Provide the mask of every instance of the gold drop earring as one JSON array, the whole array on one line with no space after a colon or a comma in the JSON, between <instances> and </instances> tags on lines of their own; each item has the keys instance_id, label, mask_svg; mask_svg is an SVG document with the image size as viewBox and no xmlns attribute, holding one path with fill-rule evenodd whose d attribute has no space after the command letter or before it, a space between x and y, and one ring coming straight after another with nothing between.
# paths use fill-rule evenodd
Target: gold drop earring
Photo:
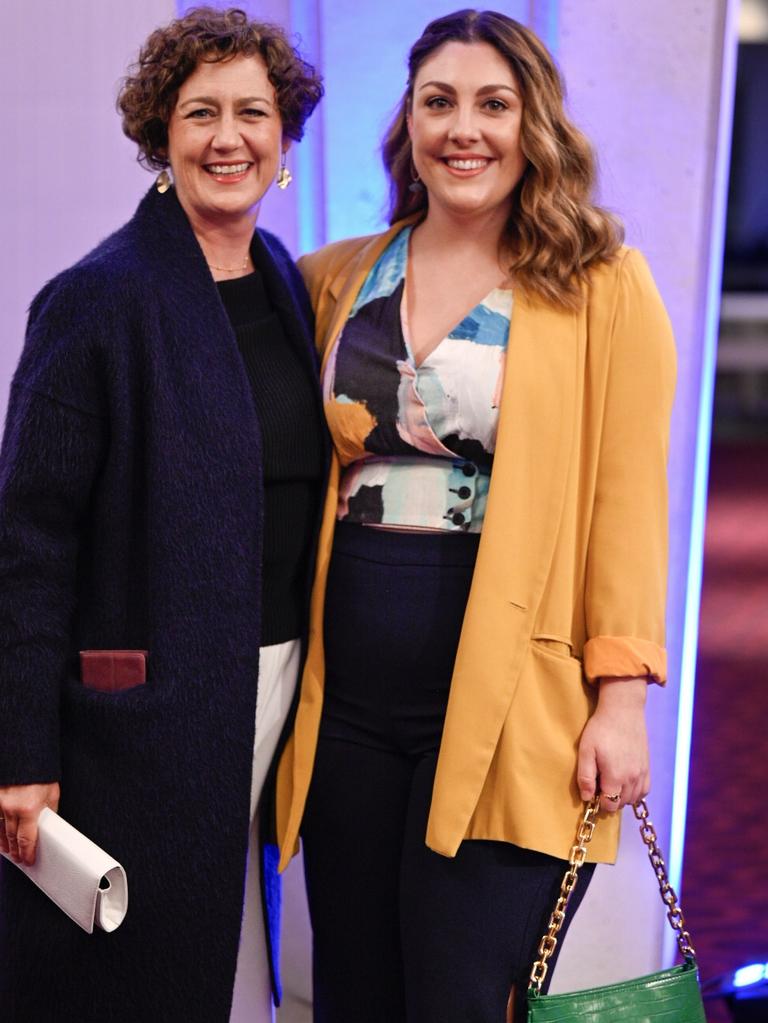
<instances>
[{"instance_id":1,"label":"gold drop earring","mask_svg":"<svg viewBox=\"0 0 768 1023\"><path fill-rule=\"evenodd\" d=\"M411 183L408 187L409 192L416 194L418 194L424 191L424 186L419 175L412 157L411 155L410 162L410 169Z\"/></svg>"},{"instance_id":2,"label":"gold drop earring","mask_svg":"<svg viewBox=\"0 0 768 1023\"><path fill-rule=\"evenodd\" d=\"M286 165L286 153L283 153L281 157L281 161L276 180L277 185L281 190L285 190L289 185L293 179L290 171Z\"/></svg>"},{"instance_id":3,"label":"gold drop earring","mask_svg":"<svg viewBox=\"0 0 768 1023\"><path fill-rule=\"evenodd\" d=\"M156 189L160 194L164 194L170 189L172 182L168 171L164 169L160 173L157 178L155 184Z\"/></svg>"}]
</instances>

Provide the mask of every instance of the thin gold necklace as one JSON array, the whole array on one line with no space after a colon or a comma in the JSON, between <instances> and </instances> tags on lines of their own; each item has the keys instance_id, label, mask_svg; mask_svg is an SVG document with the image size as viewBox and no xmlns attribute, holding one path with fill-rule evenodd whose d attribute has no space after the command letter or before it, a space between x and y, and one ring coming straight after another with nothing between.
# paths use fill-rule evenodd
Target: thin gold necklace
<instances>
[{"instance_id":1,"label":"thin gold necklace","mask_svg":"<svg viewBox=\"0 0 768 1023\"><path fill-rule=\"evenodd\" d=\"M247 253L241 266L235 267L225 267L213 264L212 264L206 260L207 264L209 268L228 273L240 272L246 269L251 254Z\"/></svg>"}]
</instances>

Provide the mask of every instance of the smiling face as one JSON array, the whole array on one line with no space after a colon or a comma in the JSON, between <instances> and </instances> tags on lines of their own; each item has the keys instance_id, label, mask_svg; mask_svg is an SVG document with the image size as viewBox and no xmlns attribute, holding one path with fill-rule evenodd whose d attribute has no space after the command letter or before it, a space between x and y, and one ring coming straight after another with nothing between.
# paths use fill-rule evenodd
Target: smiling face
<instances>
[{"instance_id":1,"label":"smiling face","mask_svg":"<svg viewBox=\"0 0 768 1023\"><path fill-rule=\"evenodd\" d=\"M289 144L283 142L282 125L274 88L268 78L266 66L259 56L239 55L230 60L212 63L202 62L180 87L176 104L168 125L168 155L179 200L192 221L223 222L249 215L258 204L277 174L281 154Z\"/></svg>"},{"instance_id":2,"label":"smiling face","mask_svg":"<svg viewBox=\"0 0 768 1023\"><path fill-rule=\"evenodd\" d=\"M461 216L497 213L506 217L511 204L511 195L525 169L527 161L521 149L522 98L517 80L508 63L492 45L484 42L448 42L424 60L414 80L411 106L407 118L415 168L428 192L430 209L440 206L447 212Z\"/></svg>"}]
</instances>

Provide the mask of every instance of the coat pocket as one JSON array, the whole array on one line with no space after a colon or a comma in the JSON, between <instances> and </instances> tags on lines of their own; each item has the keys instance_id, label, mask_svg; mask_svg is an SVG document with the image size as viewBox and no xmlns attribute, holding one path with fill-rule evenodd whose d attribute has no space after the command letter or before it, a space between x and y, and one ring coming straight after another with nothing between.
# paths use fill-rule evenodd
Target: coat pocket
<instances>
[{"instance_id":1,"label":"coat pocket","mask_svg":"<svg viewBox=\"0 0 768 1023\"><path fill-rule=\"evenodd\" d=\"M81 682L86 687L98 691L112 693L126 691L145 684L147 680L147 664L148 652L144 650L82 650L80 655Z\"/></svg>"}]
</instances>

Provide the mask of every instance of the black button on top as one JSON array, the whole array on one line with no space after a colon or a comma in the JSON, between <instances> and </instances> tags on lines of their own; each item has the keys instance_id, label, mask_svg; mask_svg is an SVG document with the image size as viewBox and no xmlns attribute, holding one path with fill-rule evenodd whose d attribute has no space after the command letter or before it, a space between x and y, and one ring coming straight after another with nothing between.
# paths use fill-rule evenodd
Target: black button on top
<instances>
[{"instance_id":1,"label":"black button on top","mask_svg":"<svg viewBox=\"0 0 768 1023\"><path fill-rule=\"evenodd\" d=\"M468 462L463 464L462 469L464 475L468 477L473 477L476 473L476 467L471 463Z\"/></svg>"},{"instance_id":2,"label":"black button on top","mask_svg":"<svg viewBox=\"0 0 768 1023\"><path fill-rule=\"evenodd\" d=\"M458 498L465 500L471 496L471 491L470 487L466 486L461 486L457 491Z\"/></svg>"},{"instance_id":3,"label":"black button on top","mask_svg":"<svg viewBox=\"0 0 768 1023\"><path fill-rule=\"evenodd\" d=\"M463 525L465 521L465 517L463 513L458 512L451 515L451 520L453 524L458 526Z\"/></svg>"}]
</instances>

